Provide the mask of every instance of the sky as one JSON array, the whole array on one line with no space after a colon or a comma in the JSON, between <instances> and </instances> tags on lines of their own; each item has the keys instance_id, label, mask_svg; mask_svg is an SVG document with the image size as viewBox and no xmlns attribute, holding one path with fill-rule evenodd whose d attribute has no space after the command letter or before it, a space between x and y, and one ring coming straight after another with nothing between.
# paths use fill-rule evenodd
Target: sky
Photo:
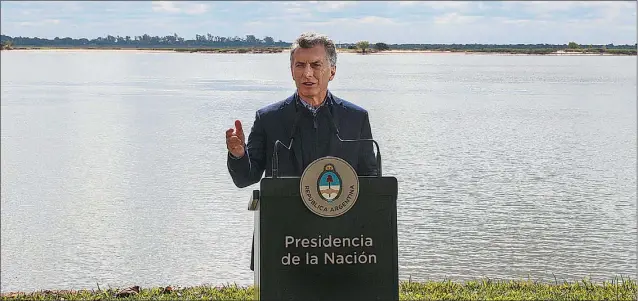
<instances>
[{"instance_id":1,"label":"sky","mask_svg":"<svg viewBox=\"0 0 638 301\"><path fill-rule=\"evenodd\" d=\"M187 39L194 39L196 34L209 34L228 37L254 35L260 38L268 36L291 43L301 32L312 31L326 34L339 44L367 40L371 42L442 44L460 43L511 44L535 44L539 43L566 44L572 40L580 44L635 44L637 39L637 1L536 1L452 1L448 2L436 1L356 1L277 1L273 2L257 1L97 1L93 2L83 1L2 1L0 28L3 35L48 38L94 38L107 35L138 36L145 34L161 36L177 34Z\"/></svg>"}]
</instances>

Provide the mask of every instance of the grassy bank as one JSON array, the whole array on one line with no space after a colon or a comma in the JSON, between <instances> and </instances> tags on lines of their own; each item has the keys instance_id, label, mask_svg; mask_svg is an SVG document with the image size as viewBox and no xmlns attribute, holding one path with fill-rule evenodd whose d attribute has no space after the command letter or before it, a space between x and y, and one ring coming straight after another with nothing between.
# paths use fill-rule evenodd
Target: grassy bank
<instances>
[{"instance_id":1,"label":"grassy bank","mask_svg":"<svg viewBox=\"0 0 638 301\"><path fill-rule=\"evenodd\" d=\"M156 48L150 47L146 48L142 47L137 48L127 47L54 47L38 47L24 46L22 47L13 47L9 49L2 49L5 50L88 50L114 50L137 51L166 51L192 53L198 52L207 53L279 53L288 49L284 48L269 47L263 48Z\"/></svg>"},{"instance_id":2,"label":"grassy bank","mask_svg":"<svg viewBox=\"0 0 638 301\"><path fill-rule=\"evenodd\" d=\"M569 49L546 49L542 48L534 49L502 48L470 49L440 48L442 49L392 49L381 51L371 48L366 50L365 54L402 53L460 53L493 54L508 54L541 55L564 54L581 55L585 54L592 55L637 55L636 49L605 49L591 48ZM144 51L168 51L186 53L281 53L289 50L289 48L281 47L237 47L215 48L208 47L194 48L146 47L110 47L106 46L88 47L62 47L48 46L44 47L28 46L13 46L8 48L4 46L2 50L113 50ZM337 52L348 53L362 53L361 49L352 49L340 48Z\"/></svg>"},{"instance_id":3,"label":"grassy bank","mask_svg":"<svg viewBox=\"0 0 638 301\"><path fill-rule=\"evenodd\" d=\"M488 279L461 283L449 281L433 282L402 282L400 286L400 300L628 300L636 300L638 293L638 286L635 280L620 279L601 283L593 283L587 280L570 283L541 283L530 281L496 281ZM162 287L154 288L104 289L77 291L44 291L29 293L11 293L2 295L2 300L174 300L251 300L254 292L252 287L241 287L234 285L214 287L207 286L183 288Z\"/></svg>"}]
</instances>

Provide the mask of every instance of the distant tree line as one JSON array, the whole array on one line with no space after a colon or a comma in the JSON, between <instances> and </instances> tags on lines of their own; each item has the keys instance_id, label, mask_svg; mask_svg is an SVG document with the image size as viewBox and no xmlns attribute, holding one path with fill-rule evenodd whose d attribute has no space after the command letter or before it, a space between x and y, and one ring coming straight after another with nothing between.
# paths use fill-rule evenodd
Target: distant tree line
<instances>
[{"instance_id":1,"label":"distant tree line","mask_svg":"<svg viewBox=\"0 0 638 301\"><path fill-rule=\"evenodd\" d=\"M361 49L364 54L368 48L378 51L393 50L422 50L439 51L462 52L483 52L521 54L548 54L560 51L578 53L601 53L631 55L637 55L638 44L630 45L616 45L612 44L600 45L581 45L573 41L566 44L467 44L395 44L377 43L371 46L368 41L360 41L356 43L342 44L345 48L352 49Z\"/></svg>"},{"instance_id":2,"label":"distant tree line","mask_svg":"<svg viewBox=\"0 0 638 301\"><path fill-rule=\"evenodd\" d=\"M405 49L434 50L448 49L465 50L488 49L501 49L505 48L512 49L545 49L562 50L578 44L574 42L570 42L570 44L387 44L392 49ZM620 45L608 44L606 45L590 45L594 48L619 49L636 49L638 45Z\"/></svg>"},{"instance_id":3,"label":"distant tree line","mask_svg":"<svg viewBox=\"0 0 638 301\"><path fill-rule=\"evenodd\" d=\"M290 47L291 43L280 40L276 41L271 37L267 36L262 39L258 38L254 35L247 35L243 38L238 36L228 37L208 34L196 34L194 39L186 39L176 34L161 37L144 34L140 36L129 36L109 35L92 39L83 38L75 39L70 37L49 39L33 37L13 37L5 35L0 35L0 42L3 49L7 49L23 47L83 47L140 48L177 48L182 49L207 48L281 48ZM395 50L417 50L450 51L516 53L547 54L561 50L571 52L604 53L631 54L636 55L637 44L631 45L616 45L612 44L600 45L581 45L573 41L566 44L388 44L380 42L372 44L367 41L360 41L355 43L338 43L337 48L361 49L364 54L368 48L376 51Z\"/></svg>"},{"instance_id":4,"label":"distant tree line","mask_svg":"<svg viewBox=\"0 0 638 301\"><path fill-rule=\"evenodd\" d=\"M186 39L176 34L164 36L153 36L146 34L139 36L117 36L109 35L92 39L83 38L75 39L70 37L49 39L33 37L14 37L3 35L0 36L0 43L5 46L9 43L14 47L28 46L33 47L117 47L169 48L208 47L214 47L218 48L229 47L288 47L292 44L280 41L276 41L271 37L267 36L262 39L258 38L254 35L247 35L243 38L237 36L233 37L216 36L208 33L206 34L197 34L194 39Z\"/></svg>"}]
</instances>

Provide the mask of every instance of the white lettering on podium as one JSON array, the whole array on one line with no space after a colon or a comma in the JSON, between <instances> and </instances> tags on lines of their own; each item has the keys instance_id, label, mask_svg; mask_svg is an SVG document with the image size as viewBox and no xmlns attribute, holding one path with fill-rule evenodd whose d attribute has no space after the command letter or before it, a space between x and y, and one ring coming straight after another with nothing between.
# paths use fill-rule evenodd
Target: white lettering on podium
<instances>
[{"instance_id":1,"label":"white lettering on podium","mask_svg":"<svg viewBox=\"0 0 638 301\"><path fill-rule=\"evenodd\" d=\"M366 254L363 251L361 254L357 254L357 252L353 252L352 254L338 254L334 252L329 252L331 253L326 253L324 258L325 264L368 264L377 263L376 255L372 254Z\"/></svg>"},{"instance_id":2,"label":"white lettering on podium","mask_svg":"<svg viewBox=\"0 0 638 301\"><path fill-rule=\"evenodd\" d=\"M291 255L291 253L288 253L288 254L282 257L281 261L282 265L299 265L300 259L300 257L296 255Z\"/></svg>"},{"instance_id":3,"label":"white lettering on podium","mask_svg":"<svg viewBox=\"0 0 638 301\"><path fill-rule=\"evenodd\" d=\"M318 257L316 255L312 254L306 253L306 264L318 264Z\"/></svg>"},{"instance_id":4,"label":"white lettering on podium","mask_svg":"<svg viewBox=\"0 0 638 301\"><path fill-rule=\"evenodd\" d=\"M311 238L296 238L292 236L285 236L285 248L293 247L298 248L300 247L305 248L319 248L342 247L373 247L373 242L372 238L361 235L358 237L333 237L331 234L326 237L322 237L320 234L319 236Z\"/></svg>"},{"instance_id":5,"label":"white lettering on podium","mask_svg":"<svg viewBox=\"0 0 638 301\"><path fill-rule=\"evenodd\" d=\"M295 237L290 235L284 236L285 248L290 249L315 249L328 248L331 250L325 250L323 264L329 265L377 264L377 256L368 249L374 246L373 239L362 234L362 235L351 237L339 237L330 235L326 236L319 235L316 237ZM281 264L287 266L303 264L314 265L319 264L319 257L315 254L298 250L304 258L300 258L300 256L288 253L282 257ZM334 248L350 248L349 250L334 250ZM366 248L365 250L358 248Z\"/></svg>"}]
</instances>

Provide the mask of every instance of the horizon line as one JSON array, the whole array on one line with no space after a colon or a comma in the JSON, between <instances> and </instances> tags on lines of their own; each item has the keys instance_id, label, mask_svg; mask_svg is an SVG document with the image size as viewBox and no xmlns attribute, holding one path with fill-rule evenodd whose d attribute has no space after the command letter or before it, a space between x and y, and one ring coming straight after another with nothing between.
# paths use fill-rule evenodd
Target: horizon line
<instances>
[{"instance_id":1,"label":"horizon line","mask_svg":"<svg viewBox=\"0 0 638 301\"><path fill-rule=\"evenodd\" d=\"M561 44L543 42L529 43L489 43L483 42L461 43L425 43L421 42L401 43L391 43L379 41L372 42L368 40L359 40L362 41L367 41L372 44L381 43L388 45L562 45L567 45L571 42L575 42L579 45L598 45L603 46L607 45L622 46L637 46L638 42L634 41L633 45L628 43L622 44L608 43L604 44L598 43L580 43L575 41L571 41ZM13 36L5 33L0 33L1 36L5 36L11 38L18 38L41 39L47 40L64 39L80 40L82 39L93 40L99 38L105 38L109 36L116 37L140 37L146 35L153 37L160 37L175 36L186 39L183 41L199 41L195 39L200 34L196 34L194 38L188 39L175 33L170 35L166 35L162 36L158 35L143 34L139 35L113 35L99 36L91 38L83 37L63 37L57 36L53 38L40 37L36 36L23 36L17 35ZM210 34L215 37L230 38L240 38L243 42L247 36L252 36L256 37L256 35L248 34L243 37L237 36L230 36L214 35ZM350 42L342 42L331 39L335 45L353 45L360 41ZM292 44L293 42L278 40L273 43L283 43ZM201 34L203 36L207 36L209 33ZM218 41L213 41L205 40L208 42L220 42ZM264 36L265 38L270 36Z\"/></svg>"}]
</instances>

